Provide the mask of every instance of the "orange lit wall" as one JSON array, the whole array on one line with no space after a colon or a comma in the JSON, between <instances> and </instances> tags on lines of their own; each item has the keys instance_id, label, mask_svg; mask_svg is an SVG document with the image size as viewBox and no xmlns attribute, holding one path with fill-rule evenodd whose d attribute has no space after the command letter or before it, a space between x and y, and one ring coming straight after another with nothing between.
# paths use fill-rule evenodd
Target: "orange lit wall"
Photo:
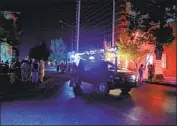
<instances>
[{"instance_id":1,"label":"orange lit wall","mask_svg":"<svg viewBox=\"0 0 177 126\"><path fill-rule=\"evenodd\" d=\"M166 57L167 59L167 63L166 61L167 66L166 69L163 69L163 73L165 77L176 77L176 54L177 56L176 52L177 54L176 49L177 33L177 22L172 22L174 23L170 24L173 28L173 34L176 38L175 39L169 47L164 47L164 53L166 53L167 57Z\"/></svg>"},{"instance_id":2,"label":"orange lit wall","mask_svg":"<svg viewBox=\"0 0 177 126\"><path fill-rule=\"evenodd\" d=\"M164 49L164 53L166 53L167 57L166 56L167 59L167 63L166 61L167 66L166 69L163 70L164 76L167 77L176 77L176 39L175 39L172 44L168 47L165 47ZM175 28L174 33L176 33L176 27L172 27Z\"/></svg>"}]
</instances>

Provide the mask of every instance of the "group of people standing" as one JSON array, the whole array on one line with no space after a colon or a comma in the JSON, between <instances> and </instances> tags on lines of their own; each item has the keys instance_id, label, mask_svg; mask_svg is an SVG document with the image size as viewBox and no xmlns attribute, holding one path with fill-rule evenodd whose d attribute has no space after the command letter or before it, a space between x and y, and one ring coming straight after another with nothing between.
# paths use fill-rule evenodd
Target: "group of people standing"
<instances>
[{"instance_id":1,"label":"group of people standing","mask_svg":"<svg viewBox=\"0 0 177 126\"><path fill-rule=\"evenodd\" d=\"M148 68L148 82L151 83L152 83L152 79L154 75L154 66L152 64L148 63L147 70ZM141 64L138 71L139 73L139 83L142 83L143 79L143 74L144 66L145 65Z\"/></svg>"},{"instance_id":2,"label":"group of people standing","mask_svg":"<svg viewBox=\"0 0 177 126\"><path fill-rule=\"evenodd\" d=\"M19 79L23 82L25 83L30 81L35 84L38 84L38 82L42 82L44 81L45 71L45 64L43 60L37 61L39 60L23 60L20 62L18 58L10 65L10 80L12 84L18 79Z\"/></svg>"},{"instance_id":3,"label":"group of people standing","mask_svg":"<svg viewBox=\"0 0 177 126\"><path fill-rule=\"evenodd\" d=\"M63 73L66 72L71 72L71 71L73 67L73 64L75 63L66 63L62 62L58 64L57 65L57 72Z\"/></svg>"},{"instance_id":4,"label":"group of people standing","mask_svg":"<svg viewBox=\"0 0 177 126\"><path fill-rule=\"evenodd\" d=\"M62 62L58 64L57 65L57 72L59 72L64 73L67 68L67 63Z\"/></svg>"}]
</instances>

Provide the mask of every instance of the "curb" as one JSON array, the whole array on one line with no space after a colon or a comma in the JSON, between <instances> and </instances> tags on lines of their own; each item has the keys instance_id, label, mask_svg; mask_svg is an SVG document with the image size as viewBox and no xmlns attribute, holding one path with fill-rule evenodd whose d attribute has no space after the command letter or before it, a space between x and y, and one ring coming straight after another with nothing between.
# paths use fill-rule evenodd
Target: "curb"
<instances>
[{"instance_id":1,"label":"curb","mask_svg":"<svg viewBox=\"0 0 177 126\"><path fill-rule=\"evenodd\" d=\"M161 83L157 82L155 83L155 82L151 84L153 84L165 86L173 87L177 88L177 85L172 84L168 83Z\"/></svg>"},{"instance_id":2,"label":"curb","mask_svg":"<svg viewBox=\"0 0 177 126\"><path fill-rule=\"evenodd\" d=\"M151 84L159 85L166 86L173 87L177 88L177 85L165 82L152 82ZM148 81L144 81L144 82L149 84Z\"/></svg>"}]
</instances>

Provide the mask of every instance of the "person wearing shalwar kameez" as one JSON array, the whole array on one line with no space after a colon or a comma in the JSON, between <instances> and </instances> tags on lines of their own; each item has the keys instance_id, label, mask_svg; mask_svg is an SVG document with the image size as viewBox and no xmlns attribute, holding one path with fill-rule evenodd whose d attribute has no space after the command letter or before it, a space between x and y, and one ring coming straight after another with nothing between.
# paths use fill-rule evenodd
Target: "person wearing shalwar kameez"
<instances>
[{"instance_id":1,"label":"person wearing shalwar kameez","mask_svg":"<svg viewBox=\"0 0 177 126\"><path fill-rule=\"evenodd\" d=\"M39 78L40 82L43 82L44 81L45 71L45 64L43 60L40 60L40 65L39 74Z\"/></svg>"},{"instance_id":2,"label":"person wearing shalwar kameez","mask_svg":"<svg viewBox=\"0 0 177 126\"><path fill-rule=\"evenodd\" d=\"M39 65L36 59L31 65L32 75L32 83L35 83L37 86L39 75Z\"/></svg>"},{"instance_id":3,"label":"person wearing shalwar kameez","mask_svg":"<svg viewBox=\"0 0 177 126\"><path fill-rule=\"evenodd\" d=\"M21 74L22 80L23 82L27 82L29 80L30 74L30 66L28 62L29 61L24 60L23 63L22 62L20 69L21 67Z\"/></svg>"}]
</instances>

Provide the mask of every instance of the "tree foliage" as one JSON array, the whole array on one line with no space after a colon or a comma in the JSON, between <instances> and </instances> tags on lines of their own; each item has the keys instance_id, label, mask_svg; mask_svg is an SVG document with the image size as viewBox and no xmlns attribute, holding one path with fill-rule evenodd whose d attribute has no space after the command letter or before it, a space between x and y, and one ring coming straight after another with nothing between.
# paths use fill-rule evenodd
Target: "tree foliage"
<instances>
[{"instance_id":1,"label":"tree foliage","mask_svg":"<svg viewBox=\"0 0 177 126\"><path fill-rule=\"evenodd\" d=\"M150 45L152 46L148 46L145 45L151 43L154 43L155 39L152 35L146 32L136 31L131 34L129 39L125 40L124 40L120 38L120 41L115 43L118 48L118 52L117 52L118 54L117 55L122 59L127 60L125 59L126 57L129 61L133 61L134 65L135 65L135 69L133 70L137 70L138 66L138 65L144 57L148 54L152 53L154 50L154 46Z\"/></svg>"},{"instance_id":2,"label":"tree foliage","mask_svg":"<svg viewBox=\"0 0 177 126\"><path fill-rule=\"evenodd\" d=\"M47 61L50 53L49 50L44 42L41 43L43 44L34 47L30 49L29 56L30 58L34 58L38 60L43 59L45 61Z\"/></svg>"},{"instance_id":3,"label":"tree foliage","mask_svg":"<svg viewBox=\"0 0 177 126\"><path fill-rule=\"evenodd\" d=\"M51 61L58 60L56 61L65 60L67 55L66 51L66 47L62 39L62 38L58 39L55 39L51 40L50 50L51 50L50 55L50 59Z\"/></svg>"},{"instance_id":4,"label":"tree foliage","mask_svg":"<svg viewBox=\"0 0 177 126\"><path fill-rule=\"evenodd\" d=\"M164 44L172 42L174 38L173 34L173 30L170 26L166 25L170 20L172 20L176 21L176 12L177 8L176 4L177 4L176 0L167 0L169 1L161 0L131 0L132 8L133 11L132 12L130 16L130 25L129 30L132 31L139 29L146 32L150 32L155 36L156 40L156 45L161 45L156 47L163 48ZM149 29L153 27L153 29L151 30L149 30Z\"/></svg>"},{"instance_id":5,"label":"tree foliage","mask_svg":"<svg viewBox=\"0 0 177 126\"><path fill-rule=\"evenodd\" d=\"M15 25L13 21L14 20L9 20L5 19L3 15L0 14L0 42L6 42L11 45L16 46L14 45L19 45L20 43L20 42L22 31L21 29L19 20L16 20Z\"/></svg>"}]
</instances>

